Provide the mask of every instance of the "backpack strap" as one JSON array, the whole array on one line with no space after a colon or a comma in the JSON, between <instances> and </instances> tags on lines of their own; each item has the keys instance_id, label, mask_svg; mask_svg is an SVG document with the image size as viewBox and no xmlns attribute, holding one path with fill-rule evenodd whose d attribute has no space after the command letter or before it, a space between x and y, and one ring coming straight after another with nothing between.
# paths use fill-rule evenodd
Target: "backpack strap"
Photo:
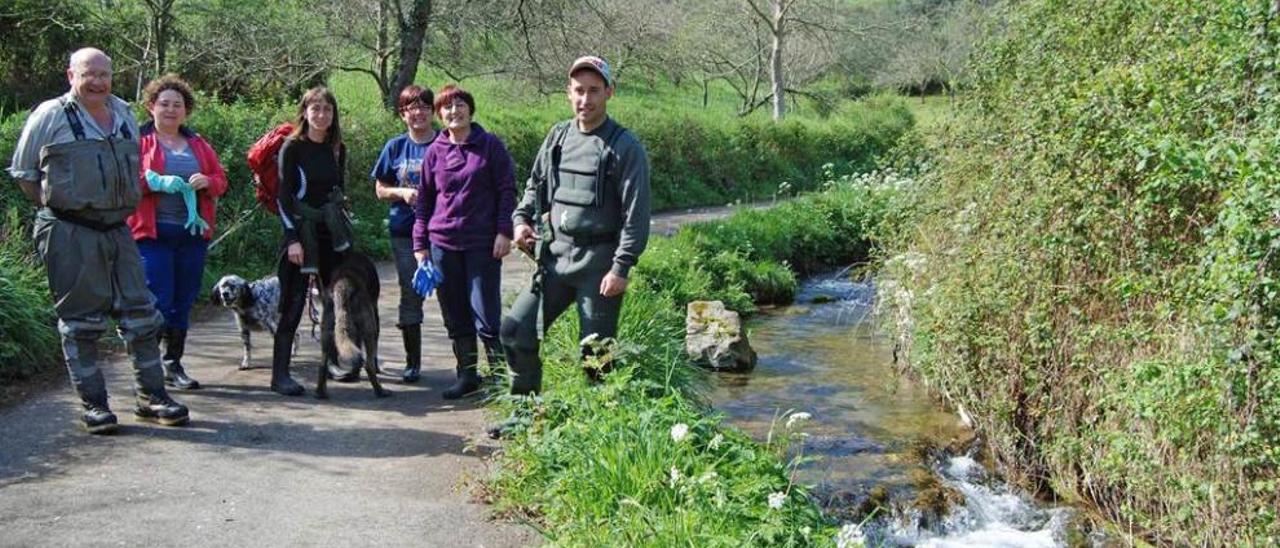
<instances>
[{"instance_id":1,"label":"backpack strap","mask_svg":"<svg viewBox=\"0 0 1280 548\"><path fill-rule=\"evenodd\" d=\"M553 127L551 134L551 141L552 145L549 151L549 161L545 171L547 175L539 201L540 209L539 214L550 211L550 203L559 179L558 175L560 162L562 157L562 148L573 120L567 120L559 123Z\"/></svg>"},{"instance_id":2,"label":"backpack strap","mask_svg":"<svg viewBox=\"0 0 1280 548\"><path fill-rule=\"evenodd\" d=\"M614 153L617 143L624 134L627 133L627 129L619 124L615 120L613 128L605 138L605 146L602 148L600 158L597 165L597 176L603 179L608 176L610 168L612 168Z\"/></svg>"},{"instance_id":3,"label":"backpack strap","mask_svg":"<svg viewBox=\"0 0 1280 548\"><path fill-rule=\"evenodd\" d=\"M85 140L86 136L83 124L79 116L78 109L74 101L64 98L62 109L75 138L78 141Z\"/></svg>"}]
</instances>

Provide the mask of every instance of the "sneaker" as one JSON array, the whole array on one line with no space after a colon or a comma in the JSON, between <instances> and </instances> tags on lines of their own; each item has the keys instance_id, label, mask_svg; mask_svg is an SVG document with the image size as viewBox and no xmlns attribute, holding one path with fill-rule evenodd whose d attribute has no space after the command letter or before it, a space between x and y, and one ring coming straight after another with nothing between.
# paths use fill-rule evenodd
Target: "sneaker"
<instances>
[{"instance_id":1,"label":"sneaker","mask_svg":"<svg viewBox=\"0 0 1280 548\"><path fill-rule=\"evenodd\" d=\"M164 396L154 396L147 398L139 398L134 412L135 418L141 421L156 422L165 426L177 426L185 424L189 421L189 412L187 407L175 401L165 394Z\"/></svg>"},{"instance_id":2,"label":"sneaker","mask_svg":"<svg viewBox=\"0 0 1280 548\"><path fill-rule=\"evenodd\" d=\"M106 407L92 406L86 407L82 420L82 425L87 432L91 434L109 434L114 433L117 429L118 425L117 416Z\"/></svg>"}]
</instances>

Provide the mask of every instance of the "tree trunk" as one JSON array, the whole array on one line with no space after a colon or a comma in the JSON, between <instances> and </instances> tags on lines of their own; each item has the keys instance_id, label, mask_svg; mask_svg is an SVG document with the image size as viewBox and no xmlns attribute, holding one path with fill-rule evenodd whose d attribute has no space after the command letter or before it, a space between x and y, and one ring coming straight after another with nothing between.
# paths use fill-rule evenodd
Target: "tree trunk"
<instances>
[{"instance_id":1,"label":"tree trunk","mask_svg":"<svg viewBox=\"0 0 1280 548\"><path fill-rule=\"evenodd\" d=\"M407 18L401 18L399 36L399 53L396 70L390 88L385 95L383 103L394 112L400 92L406 87L412 84L415 78L423 49L425 35L431 16L432 4L431 0L414 0L412 9Z\"/></svg>"},{"instance_id":2,"label":"tree trunk","mask_svg":"<svg viewBox=\"0 0 1280 548\"><path fill-rule=\"evenodd\" d=\"M771 26L772 42L770 64L770 68L773 97L773 121L781 121L786 115L785 88L783 69L783 51L784 25L783 0L771 0L772 14Z\"/></svg>"},{"instance_id":3,"label":"tree trunk","mask_svg":"<svg viewBox=\"0 0 1280 548\"><path fill-rule=\"evenodd\" d=\"M157 77L165 73L167 66L167 46L169 42L173 23L175 18L172 12L176 0L149 0L144 3L150 13L150 35L155 48L156 56L154 68ZM145 57L143 62L145 66Z\"/></svg>"}]
</instances>

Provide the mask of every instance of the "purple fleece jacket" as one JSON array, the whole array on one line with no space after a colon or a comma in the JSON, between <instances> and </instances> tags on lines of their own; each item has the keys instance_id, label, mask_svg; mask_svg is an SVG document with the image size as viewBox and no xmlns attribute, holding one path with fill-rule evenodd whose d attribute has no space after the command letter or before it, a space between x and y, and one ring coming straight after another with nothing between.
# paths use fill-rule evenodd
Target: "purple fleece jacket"
<instances>
[{"instance_id":1,"label":"purple fleece jacket","mask_svg":"<svg viewBox=\"0 0 1280 548\"><path fill-rule=\"evenodd\" d=\"M424 158L423 175L417 197L413 230L413 247L415 251L428 249L431 243L448 250L491 249L498 233L513 237L512 213L515 207L515 182L513 162L503 142L497 137L484 131L479 124L474 123L465 144L450 143L447 131L441 131L429 146Z\"/></svg>"}]
</instances>

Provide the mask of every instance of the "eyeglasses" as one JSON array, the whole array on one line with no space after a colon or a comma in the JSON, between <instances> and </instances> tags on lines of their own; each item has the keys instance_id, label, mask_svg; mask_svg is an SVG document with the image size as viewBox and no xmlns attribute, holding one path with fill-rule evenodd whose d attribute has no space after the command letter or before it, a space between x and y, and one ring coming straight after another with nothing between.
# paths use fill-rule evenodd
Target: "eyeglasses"
<instances>
[{"instance_id":1,"label":"eyeglasses","mask_svg":"<svg viewBox=\"0 0 1280 548\"><path fill-rule=\"evenodd\" d=\"M432 106L421 103L414 103L404 107L401 111L406 113L415 112L430 112Z\"/></svg>"}]
</instances>

